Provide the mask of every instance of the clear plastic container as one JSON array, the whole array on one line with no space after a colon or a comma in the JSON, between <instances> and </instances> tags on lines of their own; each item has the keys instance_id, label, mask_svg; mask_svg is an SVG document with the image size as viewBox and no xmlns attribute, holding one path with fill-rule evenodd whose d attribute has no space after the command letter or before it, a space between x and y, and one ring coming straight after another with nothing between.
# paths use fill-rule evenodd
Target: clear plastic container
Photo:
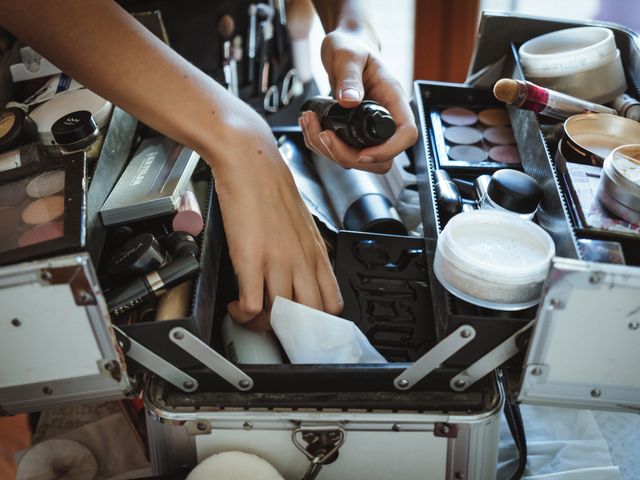
<instances>
[{"instance_id":1,"label":"clear plastic container","mask_svg":"<svg viewBox=\"0 0 640 480\"><path fill-rule=\"evenodd\" d=\"M478 210L460 213L447 224L438 241L434 262L434 273L443 286L454 295L472 304L499 310L521 310L537 304L555 252L553 240L540 226L510 213L493 210Z\"/></svg>"},{"instance_id":2,"label":"clear plastic container","mask_svg":"<svg viewBox=\"0 0 640 480\"><path fill-rule=\"evenodd\" d=\"M516 215L525 220L532 220L535 215L536 210L529 213L522 214L506 209L497 203L493 201L489 195L485 194L480 202L480 209L491 209L510 213Z\"/></svg>"}]
</instances>

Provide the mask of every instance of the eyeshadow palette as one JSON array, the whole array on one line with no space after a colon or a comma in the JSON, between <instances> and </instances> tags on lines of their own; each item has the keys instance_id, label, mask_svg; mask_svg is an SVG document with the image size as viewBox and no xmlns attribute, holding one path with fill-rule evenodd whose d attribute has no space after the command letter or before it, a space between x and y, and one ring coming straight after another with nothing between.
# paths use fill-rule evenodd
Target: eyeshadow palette
<instances>
[{"instance_id":1,"label":"eyeshadow palette","mask_svg":"<svg viewBox=\"0 0 640 480\"><path fill-rule=\"evenodd\" d=\"M424 106L428 113L426 120L436 168L474 172L481 170L486 174L502 168L522 169L522 163L511 126L509 116L503 104L495 99L489 89L475 88L459 84L432 82L425 82L422 93Z\"/></svg>"},{"instance_id":2,"label":"eyeshadow palette","mask_svg":"<svg viewBox=\"0 0 640 480\"><path fill-rule=\"evenodd\" d=\"M83 247L85 243L86 220L85 195L85 161L83 153L53 160L49 162L30 165L5 172L0 176L0 224L2 228L0 232L0 265L69 251Z\"/></svg>"},{"instance_id":3,"label":"eyeshadow palette","mask_svg":"<svg viewBox=\"0 0 640 480\"><path fill-rule=\"evenodd\" d=\"M578 164L567 162L567 172L565 176L566 185L570 199L569 203L572 208L573 217L580 229L606 234L613 237L626 236L640 236L640 226L625 221L608 212L597 200L597 194L602 168L595 166Z\"/></svg>"}]
</instances>

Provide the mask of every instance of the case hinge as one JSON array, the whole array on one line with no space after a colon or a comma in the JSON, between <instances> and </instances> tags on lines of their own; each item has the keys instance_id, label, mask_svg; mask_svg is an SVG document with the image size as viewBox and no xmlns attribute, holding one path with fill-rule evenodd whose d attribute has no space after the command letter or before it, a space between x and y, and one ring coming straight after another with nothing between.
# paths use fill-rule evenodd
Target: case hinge
<instances>
[{"instance_id":1,"label":"case hinge","mask_svg":"<svg viewBox=\"0 0 640 480\"><path fill-rule=\"evenodd\" d=\"M465 390L470 386L501 365L519 352L521 348L519 339L533 326L533 320L526 325L506 340L472 364L467 368L451 379L450 386L454 391L460 392Z\"/></svg>"},{"instance_id":2,"label":"case hinge","mask_svg":"<svg viewBox=\"0 0 640 480\"><path fill-rule=\"evenodd\" d=\"M170 340L186 352L198 360L204 365L213 371L237 389L243 391L247 391L252 389L254 384L253 380L245 373L223 356L214 350L196 336L184 328L180 327L176 327L170 330L169 335Z\"/></svg>"},{"instance_id":3,"label":"case hinge","mask_svg":"<svg viewBox=\"0 0 640 480\"><path fill-rule=\"evenodd\" d=\"M125 355L131 358L143 366L183 391L189 393L194 391L198 388L198 384L197 380L190 376L127 335L123 331L114 325L113 327L118 338L118 342Z\"/></svg>"},{"instance_id":4,"label":"case hinge","mask_svg":"<svg viewBox=\"0 0 640 480\"><path fill-rule=\"evenodd\" d=\"M417 383L475 338L476 332L472 326L468 325L462 325L455 330L421 357L410 367L405 370L394 379L394 386L400 390L408 390Z\"/></svg>"}]
</instances>

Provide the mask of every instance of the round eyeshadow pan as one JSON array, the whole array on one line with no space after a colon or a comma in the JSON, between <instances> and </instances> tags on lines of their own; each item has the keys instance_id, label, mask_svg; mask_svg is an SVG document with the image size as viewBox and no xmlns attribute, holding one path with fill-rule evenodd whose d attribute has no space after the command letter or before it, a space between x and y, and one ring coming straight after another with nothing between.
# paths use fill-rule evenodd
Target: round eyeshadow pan
<instances>
[{"instance_id":1,"label":"round eyeshadow pan","mask_svg":"<svg viewBox=\"0 0 640 480\"><path fill-rule=\"evenodd\" d=\"M511 127L491 127L484 131L483 135L485 140L490 143L494 145L511 145L515 144L515 139Z\"/></svg>"},{"instance_id":2,"label":"round eyeshadow pan","mask_svg":"<svg viewBox=\"0 0 640 480\"><path fill-rule=\"evenodd\" d=\"M493 108L491 109L486 109L479 112L478 117L481 123L489 127L506 126L510 126L510 119L506 110L499 108Z\"/></svg>"},{"instance_id":3,"label":"round eyeshadow pan","mask_svg":"<svg viewBox=\"0 0 640 480\"><path fill-rule=\"evenodd\" d=\"M468 126L472 125L476 123L478 118L475 112L465 108L457 107L452 107L441 111L441 119L446 123L453 126Z\"/></svg>"},{"instance_id":4,"label":"round eyeshadow pan","mask_svg":"<svg viewBox=\"0 0 640 480\"><path fill-rule=\"evenodd\" d=\"M42 198L31 203L22 211L22 219L24 223L32 225L45 223L53 220L63 214L64 210L64 198L61 196L52 196L48 197Z\"/></svg>"},{"instance_id":5,"label":"round eyeshadow pan","mask_svg":"<svg viewBox=\"0 0 640 480\"><path fill-rule=\"evenodd\" d=\"M51 222L34 226L23 233L18 242L20 247L24 247L62 237L64 234L63 222Z\"/></svg>"},{"instance_id":6,"label":"round eyeshadow pan","mask_svg":"<svg viewBox=\"0 0 640 480\"><path fill-rule=\"evenodd\" d=\"M518 151L516 147L512 145L502 145L493 147L489 151L489 156L493 161L501 163L510 164L517 164L521 163L521 158Z\"/></svg>"},{"instance_id":7,"label":"round eyeshadow pan","mask_svg":"<svg viewBox=\"0 0 640 480\"><path fill-rule=\"evenodd\" d=\"M45 172L31 180L27 185L26 190L28 195L34 198L41 198L53 195L63 190L65 183L65 172L62 170L57 170L55 171Z\"/></svg>"},{"instance_id":8,"label":"round eyeshadow pan","mask_svg":"<svg viewBox=\"0 0 640 480\"><path fill-rule=\"evenodd\" d=\"M0 206L15 206L20 204L24 199L26 195L25 189L24 182L20 181L17 181L0 186Z\"/></svg>"},{"instance_id":9,"label":"round eyeshadow pan","mask_svg":"<svg viewBox=\"0 0 640 480\"><path fill-rule=\"evenodd\" d=\"M454 146L449 150L448 155L451 160L458 161L462 161L472 163L482 162L487 160L487 153L481 148L474 146L470 146L463 145L459 146Z\"/></svg>"},{"instance_id":10,"label":"round eyeshadow pan","mask_svg":"<svg viewBox=\"0 0 640 480\"><path fill-rule=\"evenodd\" d=\"M444 132L444 136L447 141L454 144L463 145L473 145L481 142L483 137L482 132L474 128L461 126L448 127Z\"/></svg>"}]
</instances>

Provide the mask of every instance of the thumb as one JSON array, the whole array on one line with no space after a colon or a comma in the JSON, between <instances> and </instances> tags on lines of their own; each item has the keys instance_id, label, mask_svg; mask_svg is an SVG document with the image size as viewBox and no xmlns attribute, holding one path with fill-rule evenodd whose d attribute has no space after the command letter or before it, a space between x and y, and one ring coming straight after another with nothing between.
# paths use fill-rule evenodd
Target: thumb
<instances>
[{"instance_id":1,"label":"thumb","mask_svg":"<svg viewBox=\"0 0 640 480\"><path fill-rule=\"evenodd\" d=\"M340 61L334 66L334 90L338 103L343 107L348 108L352 108L360 104L364 97L364 87L362 81L362 74L364 66L364 62L357 57L351 57L351 58Z\"/></svg>"}]
</instances>

